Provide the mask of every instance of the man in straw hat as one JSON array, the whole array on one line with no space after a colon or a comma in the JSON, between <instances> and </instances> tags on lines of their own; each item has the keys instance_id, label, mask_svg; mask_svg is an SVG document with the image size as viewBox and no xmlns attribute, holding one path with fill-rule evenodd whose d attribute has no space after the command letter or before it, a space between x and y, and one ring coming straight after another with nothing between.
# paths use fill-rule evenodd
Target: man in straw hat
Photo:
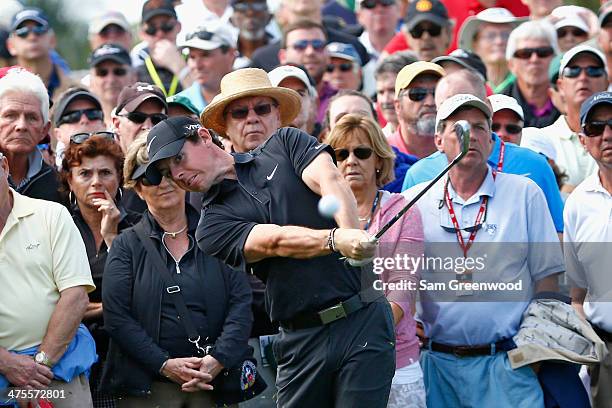
<instances>
[{"instance_id":1,"label":"man in straw hat","mask_svg":"<svg viewBox=\"0 0 612 408\"><path fill-rule=\"evenodd\" d=\"M190 191L205 191L202 216L196 235L200 248L233 267L254 273L266 282L266 304L270 320L280 323L281 331L273 346L279 369L277 380L279 406L333 406L336 400L350 407L386 407L394 366L394 339L392 318L388 304L368 282L362 284L362 269L349 266L340 256L362 260L373 256L374 248L367 233L359 229L355 199L335 166L333 149L296 128L278 128L291 122L299 110L299 95L291 89L272 87L265 71L257 69L241 69L226 75L221 82L221 92L201 114L202 123L219 133L243 137L233 145L245 153L228 155L206 129L197 125L177 125L172 118L154 127L148 135L148 152L150 159L145 175L151 183L159 183L164 175L171 178L181 187ZM318 214L317 205L322 195L334 195L339 208L330 219Z\"/></svg>"}]
</instances>

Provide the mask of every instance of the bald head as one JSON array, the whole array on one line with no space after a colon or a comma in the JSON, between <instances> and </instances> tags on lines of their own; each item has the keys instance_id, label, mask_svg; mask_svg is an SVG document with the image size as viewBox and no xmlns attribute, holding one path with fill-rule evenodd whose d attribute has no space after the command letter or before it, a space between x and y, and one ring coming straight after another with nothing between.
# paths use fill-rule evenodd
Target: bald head
<instances>
[{"instance_id":1,"label":"bald head","mask_svg":"<svg viewBox=\"0 0 612 408\"><path fill-rule=\"evenodd\" d=\"M463 69L458 71L448 74L440 79L437 84L435 94L435 103L438 109L444 100L458 94L471 94L488 103L487 101L486 88L483 80L479 75L472 71L467 69Z\"/></svg>"}]
</instances>

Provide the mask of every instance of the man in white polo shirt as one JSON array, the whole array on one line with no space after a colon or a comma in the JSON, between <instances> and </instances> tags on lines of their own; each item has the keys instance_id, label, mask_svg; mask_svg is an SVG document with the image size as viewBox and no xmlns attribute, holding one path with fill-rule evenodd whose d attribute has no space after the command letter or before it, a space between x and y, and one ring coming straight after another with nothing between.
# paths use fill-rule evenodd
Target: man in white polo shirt
<instances>
[{"instance_id":1,"label":"man in white polo shirt","mask_svg":"<svg viewBox=\"0 0 612 408\"><path fill-rule=\"evenodd\" d=\"M475 406L515 407L520 406L543 407L543 393L534 372L528 366L515 370L510 369L506 352L515 346L511 338L517 333L523 312L534 292L557 289L556 275L564 270L561 248L542 190L528 178L512 174L497 172L486 164L494 143L491 137L491 112L488 104L473 95L459 94L446 99L439 107L436 118L435 145L450 161L459 154L460 144L455 134L455 125L460 119L470 123L470 150L457 165L417 202L424 224L426 266L422 268L418 314L428 340L421 357L427 394L427 405L434 407ZM467 285L483 285L505 283L498 290L470 289ZM403 193L410 198L422 190L426 183L421 183ZM431 283L443 283L436 288L422 286Z\"/></svg>"},{"instance_id":2,"label":"man in white polo shirt","mask_svg":"<svg viewBox=\"0 0 612 408\"><path fill-rule=\"evenodd\" d=\"M612 92L607 91L592 95L582 106L580 117L582 129L580 141L597 164L598 169L581 183L568 198L564 211L564 252L568 276L572 286L571 290L572 304L593 326L598 334L606 343L608 349L612 350L612 277L610 270L612 259ZM610 353L604 362L590 369L593 407L612 407L612 357Z\"/></svg>"}]
</instances>

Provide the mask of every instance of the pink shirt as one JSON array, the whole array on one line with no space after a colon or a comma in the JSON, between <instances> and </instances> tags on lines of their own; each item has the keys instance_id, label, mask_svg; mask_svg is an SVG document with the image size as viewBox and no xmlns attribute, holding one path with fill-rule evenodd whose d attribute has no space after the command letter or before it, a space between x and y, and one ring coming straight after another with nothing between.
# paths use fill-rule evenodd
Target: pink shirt
<instances>
[{"instance_id":1,"label":"pink shirt","mask_svg":"<svg viewBox=\"0 0 612 408\"><path fill-rule=\"evenodd\" d=\"M420 257L424 255L424 233L420 214L417 208L413 207L383 235L376 253L376 257L395 258L396 254ZM419 357L419 346L416 334L416 323L413 317L411 306L417 291L401 290L386 290L385 294L388 300L397 304L401 307L404 313L403 317L395 327L396 341L396 370L417 361ZM384 191L381 201L381 207L368 228L368 232L372 234L378 231L383 225L397 214L407 203L406 199L401 195ZM385 269L380 276L384 283L405 281L414 282L415 287L418 287L419 271L405 270L407 269L392 270Z\"/></svg>"}]
</instances>

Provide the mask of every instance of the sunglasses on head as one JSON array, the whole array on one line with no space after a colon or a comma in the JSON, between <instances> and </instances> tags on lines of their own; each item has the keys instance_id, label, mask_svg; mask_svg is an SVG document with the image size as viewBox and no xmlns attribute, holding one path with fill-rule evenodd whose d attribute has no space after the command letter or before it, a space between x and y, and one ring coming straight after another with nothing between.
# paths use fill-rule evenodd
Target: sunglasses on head
<instances>
[{"instance_id":1,"label":"sunglasses on head","mask_svg":"<svg viewBox=\"0 0 612 408\"><path fill-rule=\"evenodd\" d=\"M369 9L373 9L379 4L382 6L386 7L395 4L395 0L365 0L360 2L360 7L362 8Z\"/></svg>"},{"instance_id":2,"label":"sunglasses on head","mask_svg":"<svg viewBox=\"0 0 612 408\"><path fill-rule=\"evenodd\" d=\"M237 12L246 12L249 10L251 10L255 12L262 12L267 10L268 9L267 4L266 2L257 2L253 3L237 3L232 6L234 11Z\"/></svg>"},{"instance_id":3,"label":"sunglasses on head","mask_svg":"<svg viewBox=\"0 0 612 408\"><path fill-rule=\"evenodd\" d=\"M115 140L115 133L107 131L100 131L98 132L89 132L79 133L75 134L70 137L70 143L75 144L81 144L93 136L97 136L102 137L108 140Z\"/></svg>"},{"instance_id":4,"label":"sunglasses on head","mask_svg":"<svg viewBox=\"0 0 612 408\"><path fill-rule=\"evenodd\" d=\"M174 21L172 22L166 22L158 26L151 25L147 25L144 31L147 35L153 36L160 30L164 33L168 33L172 31L175 27L177 23L178 22Z\"/></svg>"},{"instance_id":5,"label":"sunglasses on head","mask_svg":"<svg viewBox=\"0 0 612 408\"><path fill-rule=\"evenodd\" d=\"M603 134L606 126L610 127L612 130L612 119L605 121L592 121L588 122L583 125L583 132L586 136L590 137L594 137L599 136Z\"/></svg>"},{"instance_id":6,"label":"sunglasses on head","mask_svg":"<svg viewBox=\"0 0 612 408\"><path fill-rule=\"evenodd\" d=\"M96 68L95 71L95 75L99 77L105 77L111 72L112 72L114 76L120 76L118 77L124 76L128 73L126 68L116 67L111 70L107 68Z\"/></svg>"},{"instance_id":7,"label":"sunglasses on head","mask_svg":"<svg viewBox=\"0 0 612 408\"><path fill-rule=\"evenodd\" d=\"M582 30L578 28L568 28L564 27L557 30L557 34L558 38L563 38L570 34L574 37L580 37L587 36L587 33Z\"/></svg>"},{"instance_id":8,"label":"sunglasses on head","mask_svg":"<svg viewBox=\"0 0 612 408\"><path fill-rule=\"evenodd\" d=\"M156 113L148 114L141 112L137 111L133 111L123 115L117 115L120 116L125 117L129 120L137 124L141 124L145 122L149 117L153 125L155 125L166 119L167 119L167 115L162 113Z\"/></svg>"},{"instance_id":9,"label":"sunglasses on head","mask_svg":"<svg viewBox=\"0 0 612 408\"><path fill-rule=\"evenodd\" d=\"M373 152L372 148L366 147L358 147L354 149L353 148L352 152L358 159L362 160L366 160L371 156ZM349 149L334 149L336 159L338 162L346 160L349 156L351 152Z\"/></svg>"},{"instance_id":10,"label":"sunglasses on head","mask_svg":"<svg viewBox=\"0 0 612 408\"><path fill-rule=\"evenodd\" d=\"M507 124L503 125L499 123L493 123L491 127L492 131L498 133L499 131L503 127L508 134L517 134L521 132L522 131L522 127L518 125L514 124Z\"/></svg>"},{"instance_id":11,"label":"sunglasses on head","mask_svg":"<svg viewBox=\"0 0 612 408\"><path fill-rule=\"evenodd\" d=\"M417 87L415 88L411 88L404 91L400 96L408 96L411 101L418 102L424 100L427 96L427 94L431 94L435 99L435 88L427 89L429 88L421 88Z\"/></svg>"},{"instance_id":12,"label":"sunglasses on head","mask_svg":"<svg viewBox=\"0 0 612 408\"><path fill-rule=\"evenodd\" d=\"M191 33L186 36L186 40L190 40L194 38L197 38L202 40L207 41L211 40L214 36L215 34L204 30L203 31L199 31Z\"/></svg>"},{"instance_id":13,"label":"sunglasses on head","mask_svg":"<svg viewBox=\"0 0 612 408\"><path fill-rule=\"evenodd\" d=\"M86 116L88 120L92 121L97 120L104 120L104 114L102 110L94 108L90 108L88 109L76 110L64 113L60 118L56 126L60 126L66 123L73 124L79 122L83 114Z\"/></svg>"},{"instance_id":14,"label":"sunglasses on head","mask_svg":"<svg viewBox=\"0 0 612 408\"><path fill-rule=\"evenodd\" d=\"M41 36L47 33L49 29L48 27L41 25L35 25L37 26L32 26L30 27L26 26L19 28L14 31L14 34L21 38L26 38L30 33L34 33L37 36Z\"/></svg>"},{"instance_id":15,"label":"sunglasses on head","mask_svg":"<svg viewBox=\"0 0 612 408\"><path fill-rule=\"evenodd\" d=\"M254 111L256 115L260 116L264 116L270 114L272 109L273 104L269 103L261 104L256 105L252 108L248 107L241 107L227 111L233 119L245 119L248 115L250 110ZM274 106L278 106L275 103Z\"/></svg>"},{"instance_id":16,"label":"sunglasses on head","mask_svg":"<svg viewBox=\"0 0 612 408\"><path fill-rule=\"evenodd\" d=\"M353 68L353 64L349 62L345 62L347 63L333 64L328 64L326 68L326 73L331 73L338 69L342 72L348 72L352 70Z\"/></svg>"},{"instance_id":17,"label":"sunglasses on head","mask_svg":"<svg viewBox=\"0 0 612 408\"><path fill-rule=\"evenodd\" d=\"M539 47L535 48L527 48L516 50L514 53L514 57L520 59L529 59L535 53L538 58L544 58L552 56L554 53L554 49L551 47Z\"/></svg>"},{"instance_id":18,"label":"sunglasses on head","mask_svg":"<svg viewBox=\"0 0 612 408\"><path fill-rule=\"evenodd\" d=\"M605 73L604 67L598 66L590 66L586 67L574 66L569 67L569 66L564 68L562 73L564 77L571 78L575 78L579 76L583 70L585 71L587 76L593 78L598 77L602 77Z\"/></svg>"},{"instance_id":19,"label":"sunglasses on head","mask_svg":"<svg viewBox=\"0 0 612 408\"><path fill-rule=\"evenodd\" d=\"M414 38L418 39L422 37L423 33L426 32L428 33L430 37L436 37L440 35L442 30L442 27L437 25L432 25L428 27L424 27L421 25L417 25L409 31L410 35Z\"/></svg>"},{"instance_id":20,"label":"sunglasses on head","mask_svg":"<svg viewBox=\"0 0 612 408\"><path fill-rule=\"evenodd\" d=\"M307 49L309 45L312 45L313 49L320 51L324 49L327 43L323 40L317 39L313 39L315 40L300 40L295 42L291 47L292 48L296 50L303 51Z\"/></svg>"}]
</instances>

